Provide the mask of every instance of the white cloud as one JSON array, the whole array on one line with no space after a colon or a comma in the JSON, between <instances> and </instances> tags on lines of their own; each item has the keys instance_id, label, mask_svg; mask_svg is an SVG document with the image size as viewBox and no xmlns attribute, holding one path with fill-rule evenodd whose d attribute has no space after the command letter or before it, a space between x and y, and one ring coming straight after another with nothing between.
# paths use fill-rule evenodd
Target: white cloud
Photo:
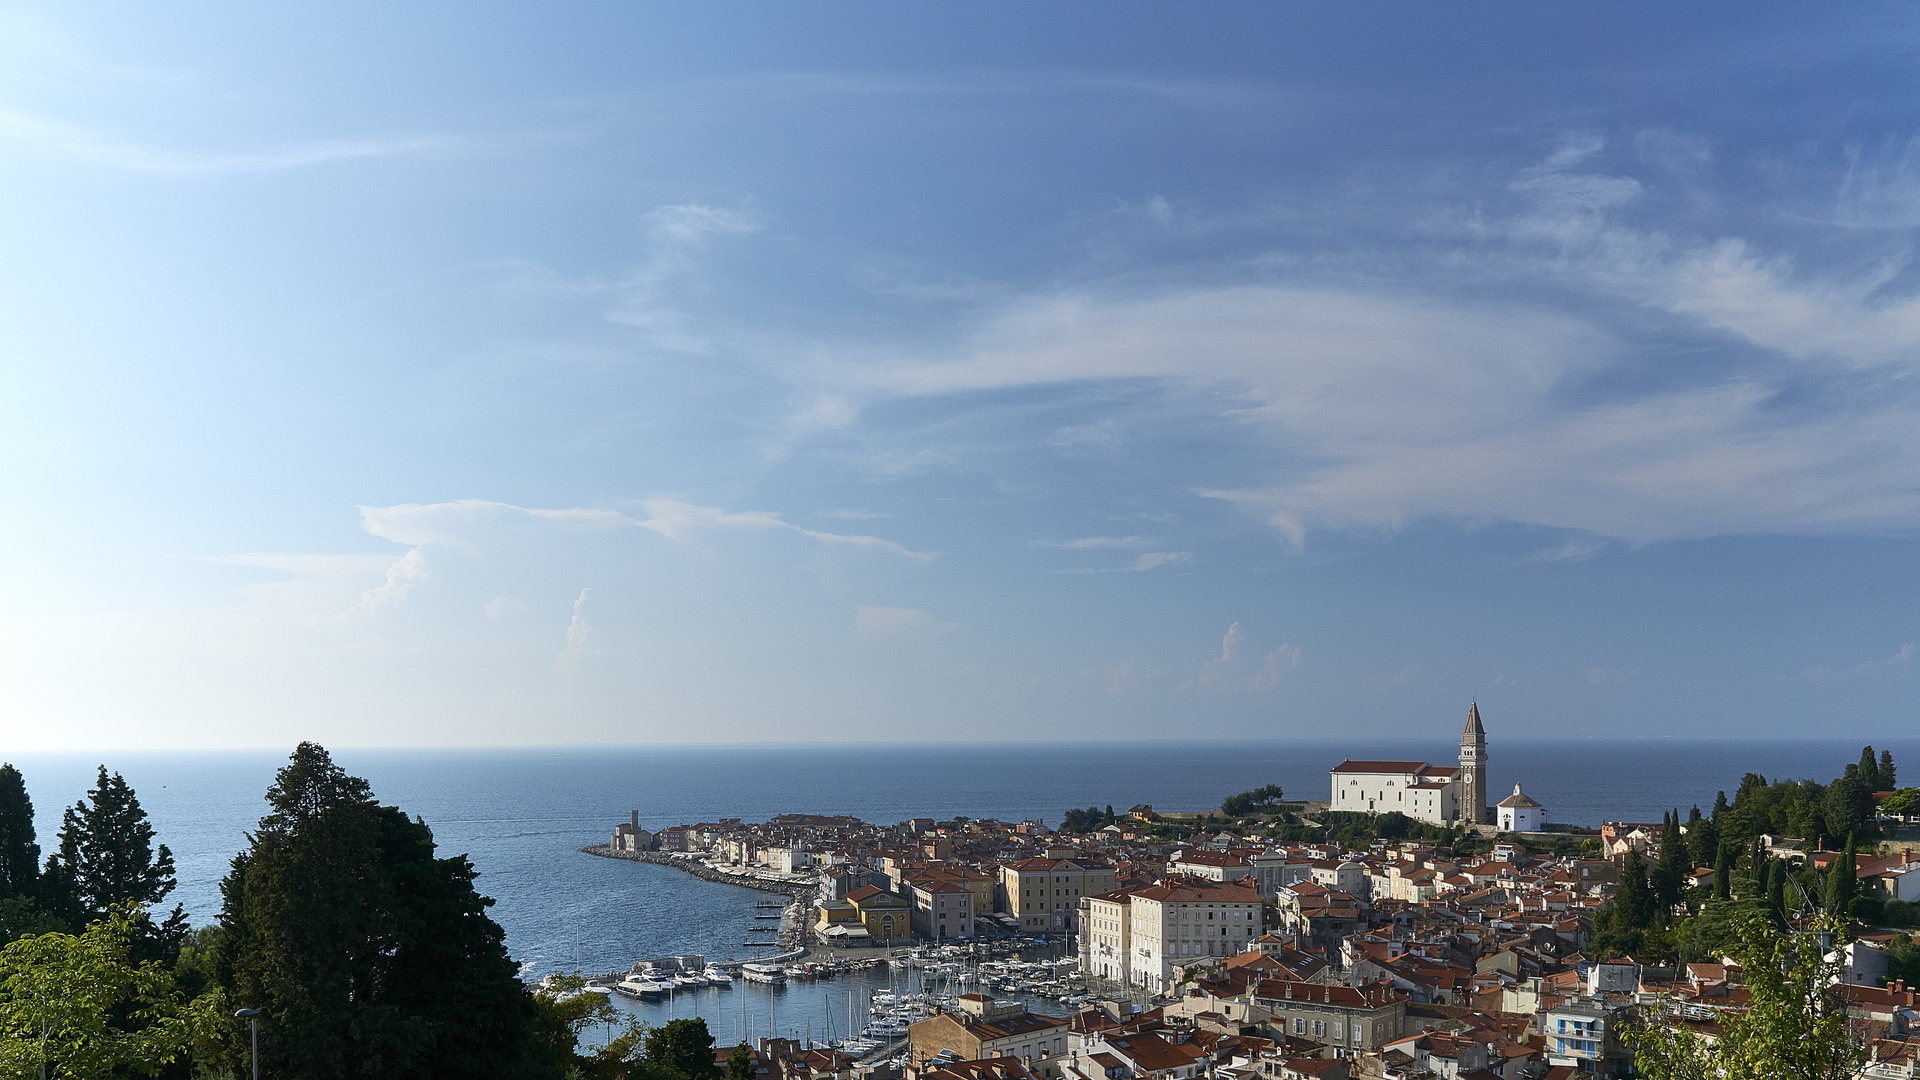
<instances>
[{"instance_id":1,"label":"white cloud","mask_svg":"<svg viewBox=\"0 0 1920 1080\"><path fill-rule=\"evenodd\" d=\"M1559 563L1585 561L1602 554L1608 546L1604 541L1575 539L1555 547L1537 550L1524 557L1523 562L1530 563Z\"/></svg>"},{"instance_id":2,"label":"white cloud","mask_svg":"<svg viewBox=\"0 0 1920 1080\"><path fill-rule=\"evenodd\" d=\"M1301 659L1301 650L1297 645L1283 644L1263 658L1259 672L1253 677L1252 684L1255 688L1263 689L1278 686L1286 672L1298 667Z\"/></svg>"},{"instance_id":3,"label":"white cloud","mask_svg":"<svg viewBox=\"0 0 1920 1080\"><path fill-rule=\"evenodd\" d=\"M1915 657L1917 647L1920 643L1910 642L1903 645L1890 659L1887 663L1895 665L1905 665L1911 663Z\"/></svg>"},{"instance_id":4,"label":"white cloud","mask_svg":"<svg viewBox=\"0 0 1920 1080\"><path fill-rule=\"evenodd\" d=\"M1153 541L1137 536L1112 537L1095 536L1063 541L1047 540L1032 541L1031 546L1054 548L1068 550L1103 549L1132 549L1147 546Z\"/></svg>"},{"instance_id":5,"label":"white cloud","mask_svg":"<svg viewBox=\"0 0 1920 1080\"><path fill-rule=\"evenodd\" d=\"M447 157L470 154L483 149L472 140L442 135L418 135L389 138L328 140L292 143L266 149L230 152L199 152L155 148L111 139L74 125L0 107L0 138L35 150L125 171L181 176L210 176L259 174L354 160L402 157Z\"/></svg>"},{"instance_id":6,"label":"white cloud","mask_svg":"<svg viewBox=\"0 0 1920 1080\"><path fill-rule=\"evenodd\" d=\"M936 553L913 551L895 542L867 535L834 533L808 529L786 522L779 514L765 511L728 512L720 509L666 499L648 499L641 502L649 517L633 524L673 540L685 540L702 531L719 530L786 530L826 544L865 548L884 551L916 561L929 561Z\"/></svg>"},{"instance_id":7,"label":"white cloud","mask_svg":"<svg viewBox=\"0 0 1920 1080\"><path fill-rule=\"evenodd\" d=\"M1200 683L1211 685L1221 683L1229 677L1242 638L1239 623L1235 622L1229 626L1222 639L1220 656L1203 663L1198 676Z\"/></svg>"},{"instance_id":8,"label":"white cloud","mask_svg":"<svg viewBox=\"0 0 1920 1080\"><path fill-rule=\"evenodd\" d=\"M1192 554L1188 552L1146 552L1137 556L1127 569L1132 572L1141 572L1167 565L1177 565L1191 560Z\"/></svg>"},{"instance_id":9,"label":"white cloud","mask_svg":"<svg viewBox=\"0 0 1920 1080\"><path fill-rule=\"evenodd\" d=\"M759 225L750 216L735 210L704 205L688 204L660 206L646 215L643 221L646 250L645 261L617 287L618 299L606 313L607 320L641 331L649 342L661 348L684 353L705 353L713 346L708 336L694 329L691 317L669 304L666 294L669 284L691 274L713 238L757 232Z\"/></svg>"},{"instance_id":10,"label":"white cloud","mask_svg":"<svg viewBox=\"0 0 1920 1080\"><path fill-rule=\"evenodd\" d=\"M384 583L363 593L356 606L341 614L341 619L370 614L382 608L398 605L426 575L424 548L416 545L387 568Z\"/></svg>"},{"instance_id":11,"label":"white cloud","mask_svg":"<svg viewBox=\"0 0 1920 1080\"><path fill-rule=\"evenodd\" d=\"M910 637L927 637L943 635L959 629L958 623L940 621L927 611L920 609L862 605L855 608L855 630L863 636L887 638Z\"/></svg>"},{"instance_id":12,"label":"white cloud","mask_svg":"<svg viewBox=\"0 0 1920 1080\"><path fill-rule=\"evenodd\" d=\"M585 608L589 590L584 587L572 605L572 613L565 637L565 646L555 658L555 666L562 676L563 685L570 685L583 660L597 652L587 647L592 628L585 615Z\"/></svg>"},{"instance_id":13,"label":"white cloud","mask_svg":"<svg viewBox=\"0 0 1920 1080\"><path fill-rule=\"evenodd\" d=\"M1215 688L1257 690L1272 689L1280 684L1286 672L1299 666L1302 651L1297 645L1283 644L1262 656L1250 674L1242 673L1244 639L1239 622L1232 623L1222 638L1220 655L1203 663L1197 677L1198 684Z\"/></svg>"}]
</instances>

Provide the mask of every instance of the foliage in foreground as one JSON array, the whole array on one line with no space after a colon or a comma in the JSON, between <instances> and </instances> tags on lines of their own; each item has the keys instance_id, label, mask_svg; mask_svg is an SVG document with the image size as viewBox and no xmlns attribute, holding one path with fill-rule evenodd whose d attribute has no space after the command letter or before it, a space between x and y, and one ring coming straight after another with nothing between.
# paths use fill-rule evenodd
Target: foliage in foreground
<instances>
[{"instance_id":1,"label":"foliage in foreground","mask_svg":"<svg viewBox=\"0 0 1920 1080\"><path fill-rule=\"evenodd\" d=\"M172 973L158 962L135 963L131 958L132 941L145 913L134 908L115 909L80 935L53 933L24 936L0 949L0 1075L25 1078L45 1075L73 1080L130 1075L153 1076L211 1038L224 1011L224 999L215 991L188 1000L176 987Z\"/></svg>"},{"instance_id":2,"label":"foliage in foreground","mask_svg":"<svg viewBox=\"0 0 1920 1080\"><path fill-rule=\"evenodd\" d=\"M1713 1041L1685 1027L1658 1025L1626 1033L1625 1040L1634 1048L1637 1071L1651 1080L1716 1080L1727 1077L1764 1077L1785 1080L1841 1080L1852 1075L1862 1057L1848 1030L1844 1006L1833 994L1831 983L1837 973L1837 961L1828 960L1814 934L1782 932L1769 917L1754 914L1739 924L1736 954L1746 974L1752 1005L1746 1013L1728 1017L1721 1036ZM1839 927L1836 919L1822 923L1828 931Z\"/></svg>"}]
</instances>

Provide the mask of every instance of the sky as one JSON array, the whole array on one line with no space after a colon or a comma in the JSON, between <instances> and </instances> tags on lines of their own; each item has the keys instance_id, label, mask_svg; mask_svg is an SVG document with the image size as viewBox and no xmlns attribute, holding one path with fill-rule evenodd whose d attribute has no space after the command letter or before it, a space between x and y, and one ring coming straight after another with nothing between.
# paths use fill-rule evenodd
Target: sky
<instances>
[{"instance_id":1,"label":"sky","mask_svg":"<svg viewBox=\"0 0 1920 1080\"><path fill-rule=\"evenodd\" d=\"M1476 699L1492 738L1866 736L1912 732L1920 708L1920 80L1920 14L1909 5L1602 5L1035 4L257 5L0 7L0 744L25 749L596 743L1450 736Z\"/></svg>"}]
</instances>

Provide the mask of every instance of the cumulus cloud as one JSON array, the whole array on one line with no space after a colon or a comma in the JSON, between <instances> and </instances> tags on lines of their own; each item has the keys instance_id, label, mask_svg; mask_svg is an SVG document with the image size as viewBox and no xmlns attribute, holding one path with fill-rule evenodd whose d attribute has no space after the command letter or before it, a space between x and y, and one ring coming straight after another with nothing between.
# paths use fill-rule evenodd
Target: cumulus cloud
<instances>
[{"instance_id":1,"label":"cumulus cloud","mask_svg":"<svg viewBox=\"0 0 1920 1080\"><path fill-rule=\"evenodd\" d=\"M426 575L424 549L416 545L387 568L384 583L363 593L355 606L342 614L342 618L369 614L382 608L398 605Z\"/></svg>"},{"instance_id":2,"label":"cumulus cloud","mask_svg":"<svg viewBox=\"0 0 1920 1080\"><path fill-rule=\"evenodd\" d=\"M584 587L573 603L571 619L566 632L564 646L555 659L555 666L562 676L563 684L569 686L585 658L596 653L587 645L593 628L584 614L589 590Z\"/></svg>"},{"instance_id":3,"label":"cumulus cloud","mask_svg":"<svg viewBox=\"0 0 1920 1080\"><path fill-rule=\"evenodd\" d=\"M1261 656L1250 666L1244 656L1244 640L1239 622L1231 624L1222 638L1220 655L1202 663L1196 682L1203 686L1226 689L1272 689L1280 684L1285 674L1300 665L1301 650L1297 645L1284 644Z\"/></svg>"}]
</instances>

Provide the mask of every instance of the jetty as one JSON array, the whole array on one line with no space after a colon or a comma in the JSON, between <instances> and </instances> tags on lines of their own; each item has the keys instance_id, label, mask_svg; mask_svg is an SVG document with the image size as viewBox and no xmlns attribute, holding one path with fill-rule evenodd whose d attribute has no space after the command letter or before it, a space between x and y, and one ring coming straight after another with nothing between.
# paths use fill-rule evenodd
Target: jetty
<instances>
[{"instance_id":1,"label":"jetty","mask_svg":"<svg viewBox=\"0 0 1920 1080\"><path fill-rule=\"evenodd\" d=\"M750 874L729 874L718 871L696 859L675 857L670 853L654 851L616 851L607 843L580 848L582 852L593 856L643 862L676 868L704 880L763 891L781 893L790 897L811 897L817 892L816 886L810 883L776 881Z\"/></svg>"}]
</instances>

